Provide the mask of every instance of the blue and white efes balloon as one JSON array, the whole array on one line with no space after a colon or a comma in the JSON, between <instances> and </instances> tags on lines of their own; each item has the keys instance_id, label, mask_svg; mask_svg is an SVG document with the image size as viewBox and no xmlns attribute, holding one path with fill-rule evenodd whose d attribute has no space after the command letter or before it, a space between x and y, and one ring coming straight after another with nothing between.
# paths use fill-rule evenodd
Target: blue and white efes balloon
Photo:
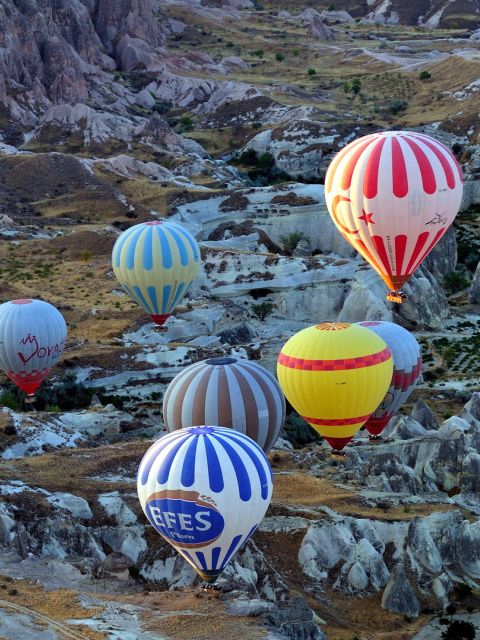
<instances>
[{"instance_id":1,"label":"blue and white efes balloon","mask_svg":"<svg viewBox=\"0 0 480 640\"><path fill-rule=\"evenodd\" d=\"M270 465L262 449L247 436L229 428L216 426L194 426L167 434L152 445L143 458L138 469L137 489L141 505L151 524L196 570L206 582L213 583L240 548L258 527L270 503L273 485Z\"/></svg>"}]
</instances>

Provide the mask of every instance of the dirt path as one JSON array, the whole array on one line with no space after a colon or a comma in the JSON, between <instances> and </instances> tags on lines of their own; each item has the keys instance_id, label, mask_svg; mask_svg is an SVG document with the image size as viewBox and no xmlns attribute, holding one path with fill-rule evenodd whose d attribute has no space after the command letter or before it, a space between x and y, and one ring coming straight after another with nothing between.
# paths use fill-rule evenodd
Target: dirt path
<instances>
[{"instance_id":1,"label":"dirt path","mask_svg":"<svg viewBox=\"0 0 480 640\"><path fill-rule=\"evenodd\" d=\"M15 611L26 614L47 624L49 628L60 633L65 637L74 640L90 640L92 639L78 632L63 624L33 610L23 606L12 603L8 601L0 600L0 607L13 609Z\"/></svg>"}]
</instances>

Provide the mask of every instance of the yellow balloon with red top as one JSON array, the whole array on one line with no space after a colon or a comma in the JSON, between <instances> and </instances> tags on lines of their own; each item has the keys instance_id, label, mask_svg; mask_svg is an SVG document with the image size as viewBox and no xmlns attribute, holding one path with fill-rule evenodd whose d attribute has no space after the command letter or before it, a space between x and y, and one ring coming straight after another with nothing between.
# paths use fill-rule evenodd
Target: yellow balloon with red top
<instances>
[{"instance_id":1,"label":"yellow balloon with red top","mask_svg":"<svg viewBox=\"0 0 480 640\"><path fill-rule=\"evenodd\" d=\"M288 340L279 354L277 365L277 377L287 399L296 411L338 451L342 450L375 410L387 392L392 378L393 364L391 353L383 339L369 330L358 325L343 323L324 323L301 330Z\"/></svg>"}]
</instances>

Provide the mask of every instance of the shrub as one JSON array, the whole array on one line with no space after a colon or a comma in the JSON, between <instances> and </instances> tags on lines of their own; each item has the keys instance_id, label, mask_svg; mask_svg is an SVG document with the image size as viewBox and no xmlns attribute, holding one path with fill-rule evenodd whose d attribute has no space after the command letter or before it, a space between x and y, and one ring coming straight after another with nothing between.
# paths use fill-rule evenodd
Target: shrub
<instances>
[{"instance_id":1,"label":"shrub","mask_svg":"<svg viewBox=\"0 0 480 640\"><path fill-rule=\"evenodd\" d=\"M9 408L14 411L19 411L20 405L18 401L15 397L12 392L8 391L4 391L0 396L0 405Z\"/></svg>"},{"instance_id":2,"label":"shrub","mask_svg":"<svg viewBox=\"0 0 480 640\"><path fill-rule=\"evenodd\" d=\"M264 54L264 50L262 49L258 49L254 51L253 54L254 55L260 58L263 58Z\"/></svg>"},{"instance_id":3,"label":"shrub","mask_svg":"<svg viewBox=\"0 0 480 640\"><path fill-rule=\"evenodd\" d=\"M254 129L260 129L262 127L262 123L257 121L258 122L253 122L251 126L253 130Z\"/></svg>"},{"instance_id":4,"label":"shrub","mask_svg":"<svg viewBox=\"0 0 480 640\"><path fill-rule=\"evenodd\" d=\"M352 92L356 95L360 92L361 88L361 80L358 78L354 78L351 84L351 88Z\"/></svg>"},{"instance_id":5,"label":"shrub","mask_svg":"<svg viewBox=\"0 0 480 640\"><path fill-rule=\"evenodd\" d=\"M277 52L275 55L275 59L280 62L284 60L285 58L285 56L281 53Z\"/></svg>"},{"instance_id":6,"label":"shrub","mask_svg":"<svg viewBox=\"0 0 480 640\"><path fill-rule=\"evenodd\" d=\"M274 306L273 303L264 301L266 302L255 304L251 304L251 310L254 316L259 318L263 322L267 317L273 313Z\"/></svg>"},{"instance_id":7,"label":"shrub","mask_svg":"<svg viewBox=\"0 0 480 640\"><path fill-rule=\"evenodd\" d=\"M92 252L87 249L83 249L80 254L80 260L84 262L89 262L93 257L93 256Z\"/></svg>"},{"instance_id":8,"label":"shrub","mask_svg":"<svg viewBox=\"0 0 480 640\"><path fill-rule=\"evenodd\" d=\"M421 71L419 75L419 79L424 82L430 79L431 78L431 74L428 71L424 70L422 71Z\"/></svg>"},{"instance_id":9,"label":"shrub","mask_svg":"<svg viewBox=\"0 0 480 640\"><path fill-rule=\"evenodd\" d=\"M461 620L455 620L450 623L445 631L441 635L442 640L474 640L476 632L476 628L473 623Z\"/></svg>"},{"instance_id":10,"label":"shrub","mask_svg":"<svg viewBox=\"0 0 480 640\"><path fill-rule=\"evenodd\" d=\"M300 49L296 48L295 47L292 51L292 55L296 57L297 56L299 56L301 52L300 53Z\"/></svg>"},{"instance_id":11,"label":"shrub","mask_svg":"<svg viewBox=\"0 0 480 640\"><path fill-rule=\"evenodd\" d=\"M454 586L454 592L458 599L462 601L473 594L473 591L471 586L465 583L461 582Z\"/></svg>"},{"instance_id":12,"label":"shrub","mask_svg":"<svg viewBox=\"0 0 480 640\"><path fill-rule=\"evenodd\" d=\"M311 76L316 74L316 70L312 68L309 68L307 72L309 76L310 75Z\"/></svg>"},{"instance_id":13,"label":"shrub","mask_svg":"<svg viewBox=\"0 0 480 640\"><path fill-rule=\"evenodd\" d=\"M387 106L388 111L394 115L395 115L401 111L405 110L408 104L404 101L399 99L395 99L390 101L389 102Z\"/></svg>"},{"instance_id":14,"label":"shrub","mask_svg":"<svg viewBox=\"0 0 480 640\"><path fill-rule=\"evenodd\" d=\"M461 291L465 289L470 285L470 281L464 273L460 271L452 271L444 276L443 283L445 289L449 294Z\"/></svg>"},{"instance_id":15,"label":"shrub","mask_svg":"<svg viewBox=\"0 0 480 640\"><path fill-rule=\"evenodd\" d=\"M284 236L285 235L280 236L280 240L283 245L285 250L289 252L293 252L297 247L299 242L303 239L308 242L310 241L310 237L304 235L304 233L300 231L296 231Z\"/></svg>"},{"instance_id":16,"label":"shrub","mask_svg":"<svg viewBox=\"0 0 480 640\"><path fill-rule=\"evenodd\" d=\"M283 437L291 443L296 448L300 448L311 443L320 442L322 441L320 434L312 427L296 412L292 410L286 417L283 432Z\"/></svg>"}]
</instances>

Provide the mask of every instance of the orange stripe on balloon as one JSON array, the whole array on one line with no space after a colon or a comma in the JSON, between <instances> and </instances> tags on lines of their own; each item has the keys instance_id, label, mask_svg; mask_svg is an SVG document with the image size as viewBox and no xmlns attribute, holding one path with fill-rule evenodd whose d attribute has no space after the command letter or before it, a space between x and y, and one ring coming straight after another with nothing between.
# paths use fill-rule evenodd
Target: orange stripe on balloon
<instances>
[{"instance_id":1,"label":"orange stripe on balloon","mask_svg":"<svg viewBox=\"0 0 480 640\"><path fill-rule=\"evenodd\" d=\"M365 170L363 186L363 193L365 198L370 199L374 198L378 194L379 180L379 165L383 147L386 141L386 137L381 137L373 147L367 161Z\"/></svg>"},{"instance_id":2,"label":"orange stripe on balloon","mask_svg":"<svg viewBox=\"0 0 480 640\"><path fill-rule=\"evenodd\" d=\"M415 271L415 270L423 260L430 251L440 239L445 232L446 232L447 228L441 228L437 233L432 241L424 251L417 261L413 266L411 272Z\"/></svg>"},{"instance_id":3,"label":"orange stripe on balloon","mask_svg":"<svg viewBox=\"0 0 480 640\"><path fill-rule=\"evenodd\" d=\"M417 260L429 236L429 232L423 232L418 236L415 247L411 255L410 260L408 264L406 269L406 273L413 273L414 269L413 266Z\"/></svg>"},{"instance_id":4,"label":"orange stripe on balloon","mask_svg":"<svg viewBox=\"0 0 480 640\"><path fill-rule=\"evenodd\" d=\"M453 174L452 177L453 183L448 182L448 174L445 168L442 158L446 161L447 157L451 160L458 173L461 183L463 183L463 175L459 164L452 152L442 144L437 141L434 141L438 144L434 144L429 138L420 134L412 134L412 137L419 139L433 150L442 164L446 174L448 187L453 189L455 186L455 180ZM453 172L450 163L448 168Z\"/></svg>"},{"instance_id":5,"label":"orange stripe on balloon","mask_svg":"<svg viewBox=\"0 0 480 640\"><path fill-rule=\"evenodd\" d=\"M316 359L305 359L292 357L280 352L277 363L286 367L304 371L343 371L369 367L385 362L391 357L391 353L388 347L381 351L373 354L351 358L326 360Z\"/></svg>"},{"instance_id":6,"label":"orange stripe on balloon","mask_svg":"<svg viewBox=\"0 0 480 640\"><path fill-rule=\"evenodd\" d=\"M350 202L352 201L348 198L342 195L338 195L333 198L331 206L332 211L332 215L335 221L340 228L341 232L343 235L347 234L351 234L356 235L360 230L351 230L343 224L339 220L336 210L337 206L340 202Z\"/></svg>"},{"instance_id":7,"label":"orange stripe on balloon","mask_svg":"<svg viewBox=\"0 0 480 640\"><path fill-rule=\"evenodd\" d=\"M314 418L302 416L304 420L313 425L324 426L345 426L358 424L362 424L369 418L371 414L366 414L368 415L362 416L349 418L337 419L324 419Z\"/></svg>"},{"instance_id":8,"label":"orange stripe on balloon","mask_svg":"<svg viewBox=\"0 0 480 640\"><path fill-rule=\"evenodd\" d=\"M392 140L392 166L393 188L393 193L396 197L401 198L405 197L408 193L408 178L405 160L399 140L395 136Z\"/></svg>"},{"instance_id":9,"label":"orange stripe on balloon","mask_svg":"<svg viewBox=\"0 0 480 640\"><path fill-rule=\"evenodd\" d=\"M447 185L450 189L454 189L456 183L454 174L451 165L442 149L438 147L434 144L428 140L421 138L422 142L430 149L431 149L440 162L444 171L447 183ZM452 154L452 158L456 161Z\"/></svg>"}]
</instances>

